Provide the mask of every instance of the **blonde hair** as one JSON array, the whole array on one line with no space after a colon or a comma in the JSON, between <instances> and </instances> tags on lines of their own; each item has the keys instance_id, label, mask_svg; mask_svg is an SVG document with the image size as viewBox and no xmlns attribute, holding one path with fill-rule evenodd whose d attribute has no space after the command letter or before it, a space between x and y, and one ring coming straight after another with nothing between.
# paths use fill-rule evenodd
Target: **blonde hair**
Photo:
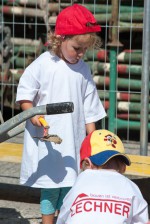
<instances>
[{"instance_id":1,"label":"blonde hair","mask_svg":"<svg viewBox=\"0 0 150 224\"><path fill-rule=\"evenodd\" d=\"M66 39L70 38L70 39L74 37L75 36L87 35L88 34L74 35L61 36L54 34L56 33L51 32L49 33L48 34L47 43L50 51L51 51L52 54L59 56L60 54L60 47L63 40ZM98 49L96 50L100 49L100 48L102 44L101 38L100 37L95 34L97 33L88 33L89 37L88 42L89 40L89 48L87 49Z\"/></svg>"},{"instance_id":2,"label":"blonde hair","mask_svg":"<svg viewBox=\"0 0 150 224\"><path fill-rule=\"evenodd\" d=\"M93 164L96 169L111 169L115 170L120 173L121 173L121 174L125 172L126 168L126 164L123 161L121 156L116 156L114 157L109 160L104 164L100 166L98 166L94 164ZM83 160L82 163L82 169L83 171L87 169L89 164L88 164L86 160Z\"/></svg>"}]
</instances>

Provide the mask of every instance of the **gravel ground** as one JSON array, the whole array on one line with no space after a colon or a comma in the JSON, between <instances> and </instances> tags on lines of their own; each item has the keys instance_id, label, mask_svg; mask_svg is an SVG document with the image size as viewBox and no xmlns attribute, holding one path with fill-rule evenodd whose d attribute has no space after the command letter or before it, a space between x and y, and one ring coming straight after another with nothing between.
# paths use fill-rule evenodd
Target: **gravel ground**
<instances>
[{"instance_id":1,"label":"gravel ground","mask_svg":"<svg viewBox=\"0 0 150 224\"><path fill-rule=\"evenodd\" d=\"M20 165L19 163L16 163L0 161L0 224L40 224L41 222L40 205L39 206L40 196L40 189L37 189L23 186L19 185L19 181Z\"/></svg>"},{"instance_id":2,"label":"gravel ground","mask_svg":"<svg viewBox=\"0 0 150 224\"><path fill-rule=\"evenodd\" d=\"M41 216L39 208L39 204L33 203L21 202L4 200L0 200L0 224L42 224ZM54 224L56 223L56 217L55 220Z\"/></svg>"},{"instance_id":3,"label":"gravel ground","mask_svg":"<svg viewBox=\"0 0 150 224\"><path fill-rule=\"evenodd\" d=\"M0 200L0 224L37 224L41 223L41 215L39 211L39 204L28 203L22 202L11 201L5 200Z\"/></svg>"}]
</instances>

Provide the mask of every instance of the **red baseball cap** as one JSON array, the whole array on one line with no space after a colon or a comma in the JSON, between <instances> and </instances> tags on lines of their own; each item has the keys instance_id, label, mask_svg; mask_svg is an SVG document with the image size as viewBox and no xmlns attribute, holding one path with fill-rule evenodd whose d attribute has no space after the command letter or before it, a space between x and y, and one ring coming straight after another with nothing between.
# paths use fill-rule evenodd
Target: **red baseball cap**
<instances>
[{"instance_id":1,"label":"red baseball cap","mask_svg":"<svg viewBox=\"0 0 150 224\"><path fill-rule=\"evenodd\" d=\"M100 25L98 25L96 20L93 15L87 8L83 6L78 4L73 4L75 5L69 6L61 11L57 17L55 29L55 34L58 35L77 35L81 34L92 33L101 31L101 29Z\"/></svg>"}]
</instances>

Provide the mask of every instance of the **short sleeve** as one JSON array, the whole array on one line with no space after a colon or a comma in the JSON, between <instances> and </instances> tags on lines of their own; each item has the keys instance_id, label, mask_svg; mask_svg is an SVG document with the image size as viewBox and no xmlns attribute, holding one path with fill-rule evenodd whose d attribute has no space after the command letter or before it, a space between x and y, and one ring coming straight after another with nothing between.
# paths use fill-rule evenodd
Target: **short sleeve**
<instances>
[{"instance_id":1,"label":"short sleeve","mask_svg":"<svg viewBox=\"0 0 150 224\"><path fill-rule=\"evenodd\" d=\"M28 100L33 101L40 87L40 84L38 79L39 69L36 63L35 62L30 65L30 66L26 68L22 76L21 76L17 90L17 93L16 102L18 102L22 100Z\"/></svg>"},{"instance_id":2,"label":"short sleeve","mask_svg":"<svg viewBox=\"0 0 150 224\"><path fill-rule=\"evenodd\" d=\"M84 100L84 106L85 122L86 124L89 123L95 122L99 120L100 120L106 116L106 113L103 106L101 101L98 95L98 93L96 87L92 89L94 90L90 92L86 96Z\"/></svg>"}]
</instances>

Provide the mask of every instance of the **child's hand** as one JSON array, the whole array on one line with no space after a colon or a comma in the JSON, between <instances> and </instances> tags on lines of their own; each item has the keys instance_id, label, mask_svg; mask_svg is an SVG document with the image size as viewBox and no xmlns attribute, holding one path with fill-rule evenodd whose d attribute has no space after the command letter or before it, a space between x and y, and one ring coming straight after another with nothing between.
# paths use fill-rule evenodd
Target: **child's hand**
<instances>
[{"instance_id":1,"label":"child's hand","mask_svg":"<svg viewBox=\"0 0 150 224\"><path fill-rule=\"evenodd\" d=\"M36 126L41 127L42 125L40 121L39 122L39 117L45 117L41 115L37 115L31 118L30 119L33 125Z\"/></svg>"}]
</instances>

